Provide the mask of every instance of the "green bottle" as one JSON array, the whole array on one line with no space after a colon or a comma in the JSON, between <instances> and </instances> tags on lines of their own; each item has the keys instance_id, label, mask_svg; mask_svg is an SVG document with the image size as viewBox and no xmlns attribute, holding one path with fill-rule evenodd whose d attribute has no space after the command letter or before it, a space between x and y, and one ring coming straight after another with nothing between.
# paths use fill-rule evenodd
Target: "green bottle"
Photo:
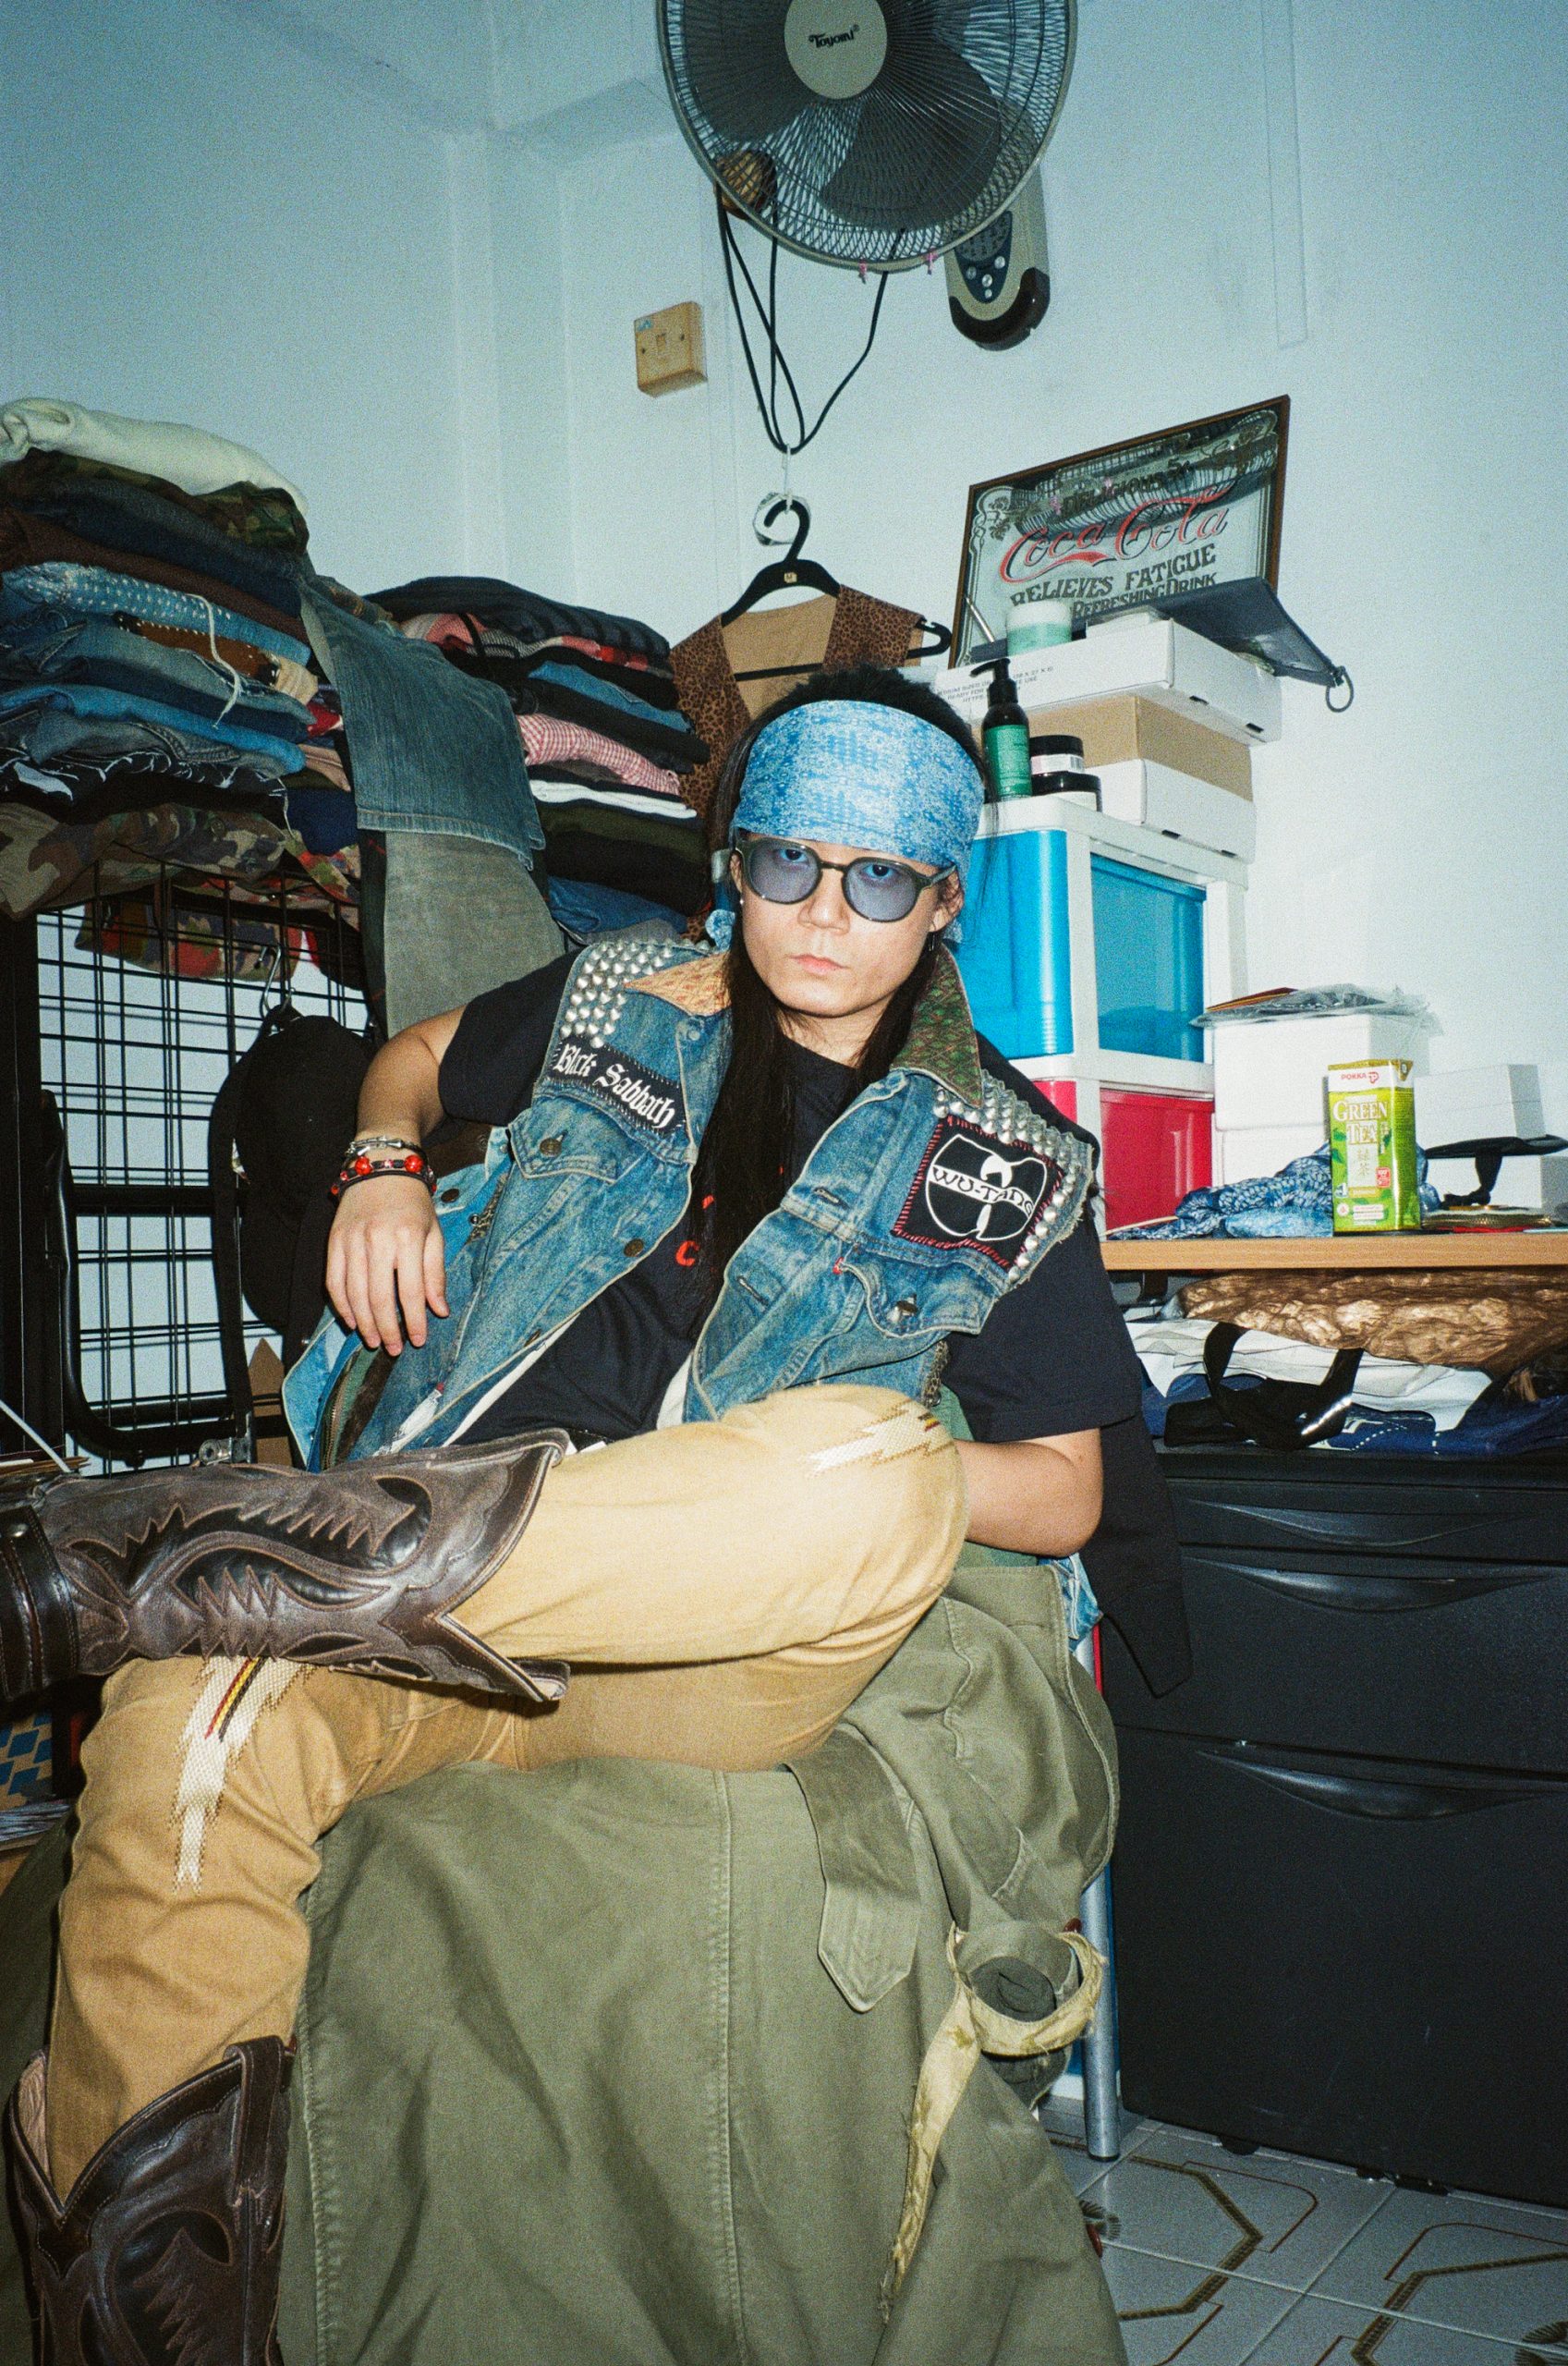
<instances>
[{"instance_id":1,"label":"green bottle","mask_svg":"<svg viewBox=\"0 0 1568 2366\"><path fill-rule=\"evenodd\" d=\"M999 800L1030 797L1034 793L1030 763L1028 724L1004 656L993 662L988 704L982 726L982 745L992 798Z\"/></svg>"}]
</instances>

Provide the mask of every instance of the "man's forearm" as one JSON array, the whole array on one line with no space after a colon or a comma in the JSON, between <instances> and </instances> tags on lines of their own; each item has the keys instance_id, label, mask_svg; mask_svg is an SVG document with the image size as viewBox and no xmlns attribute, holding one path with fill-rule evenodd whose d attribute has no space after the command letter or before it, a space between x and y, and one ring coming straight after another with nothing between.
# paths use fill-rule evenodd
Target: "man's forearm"
<instances>
[{"instance_id":1,"label":"man's forearm","mask_svg":"<svg viewBox=\"0 0 1568 2366\"><path fill-rule=\"evenodd\" d=\"M975 1543L1041 1556L1064 1555L1082 1548L1099 1526L1101 1506L1101 1478L1099 1431L1089 1431L1049 1440L997 1445L956 1441L969 1497L968 1538Z\"/></svg>"},{"instance_id":2,"label":"man's forearm","mask_svg":"<svg viewBox=\"0 0 1568 2366\"><path fill-rule=\"evenodd\" d=\"M357 1131L382 1133L419 1144L434 1128L444 1114L439 1092L440 1055L424 1024L402 1031L376 1055L365 1077L359 1101Z\"/></svg>"}]
</instances>

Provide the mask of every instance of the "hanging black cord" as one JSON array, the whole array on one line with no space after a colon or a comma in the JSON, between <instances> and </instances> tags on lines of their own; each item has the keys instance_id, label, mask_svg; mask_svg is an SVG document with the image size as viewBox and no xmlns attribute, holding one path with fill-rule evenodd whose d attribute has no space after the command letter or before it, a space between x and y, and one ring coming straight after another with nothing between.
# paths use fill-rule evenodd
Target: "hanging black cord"
<instances>
[{"instance_id":1,"label":"hanging black cord","mask_svg":"<svg viewBox=\"0 0 1568 2366\"><path fill-rule=\"evenodd\" d=\"M775 452L791 457L806 448L820 432L834 405L869 358L875 339L889 274L880 274L867 339L859 355L827 398L810 428L807 430L803 405L777 333L776 289L778 241L772 241L768 302L764 303L735 234L722 198L716 193L726 283L744 356L765 434ZM765 396L735 280L735 268L738 265L756 311L769 350L769 392ZM778 419L777 388L781 376L798 422L796 438L790 440Z\"/></svg>"}]
</instances>

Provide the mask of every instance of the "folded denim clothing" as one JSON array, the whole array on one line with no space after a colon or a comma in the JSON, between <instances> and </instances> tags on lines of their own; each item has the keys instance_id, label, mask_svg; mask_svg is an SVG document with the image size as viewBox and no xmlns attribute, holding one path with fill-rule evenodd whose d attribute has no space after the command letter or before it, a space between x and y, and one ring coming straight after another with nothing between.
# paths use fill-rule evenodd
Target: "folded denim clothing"
<instances>
[{"instance_id":1,"label":"folded denim clothing","mask_svg":"<svg viewBox=\"0 0 1568 2366\"><path fill-rule=\"evenodd\" d=\"M268 689L241 675L236 667L185 649L166 647L100 616L63 622L51 614L33 612L32 617L14 616L0 624L0 686L20 685L28 681L89 683L150 698L213 721L232 719L248 729L288 740L303 739L310 726L310 710L297 699Z\"/></svg>"},{"instance_id":2,"label":"folded denim clothing","mask_svg":"<svg viewBox=\"0 0 1568 2366\"><path fill-rule=\"evenodd\" d=\"M477 577L428 577L374 593L375 603L399 619L429 612L468 613L535 640L555 634L569 634L663 661L669 658L669 643L650 627L638 620L561 604L500 579Z\"/></svg>"},{"instance_id":3,"label":"folded denim clothing","mask_svg":"<svg viewBox=\"0 0 1568 2366\"><path fill-rule=\"evenodd\" d=\"M307 506L303 494L251 448L186 424L136 420L50 397L16 397L0 407L0 467L34 449L63 451L164 479L190 493L202 494L239 482L283 490L303 514Z\"/></svg>"},{"instance_id":4,"label":"folded denim clothing","mask_svg":"<svg viewBox=\"0 0 1568 2366\"><path fill-rule=\"evenodd\" d=\"M188 567L145 553L136 555L134 566L128 567L127 552L87 538L86 534L27 509L0 505L0 574L37 564L64 562L180 593L250 620L288 640L288 653L298 655L301 645L298 609L287 612L216 577L208 568ZM0 494L5 484L0 471Z\"/></svg>"},{"instance_id":5,"label":"folded denim clothing","mask_svg":"<svg viewBox=\"0 0 1568 2366\"><path fill-rule=\"evenodd\" d=\"M11 494L0 477L11 510L39 518L110 549L179 566L267 604L282 616L298 617L299 585L295 563L249 547L130 482L102 478L19 498Z\"/></svg>"},{"instance_id":6,"label":"folded denim clothing","mask_svg":"<svg viewBox=\"0 0 1568 2366\"><path fill-rule=\"evenodd\" d=\"M438 649L349 613L311 579L305 593L305 614L340 699L350 748L359 823L363 829L448 834L506 848L526 861L543 842L515 720L503 691L450 665Z\"/></svg>"},{"instance_id":7,"label":"folded denim clothing","mask_svg":"<svg viewBox=\"0 0 1568 2366\"><path fill-rule=\"evenodd\" d=\"M13 567L0 579L0 621L20 611L38 607L68 616L104 615L123 623L128 617L142 625L192 632L207 644L214 639L222 650L225 641L252 646L282 663L307 669L312 657L309 643L297 634L286 634L200 595L169 588L161 581L65 559Z\"/></svg>"},{"instance_id":8,"label":"folded denim clothing","mask_svg":"<svg viewBox=\"0 0 1568 2366\"><path fill-rule=\"evenodd\" d=\"M252 731L228 718L217 725L185 710L115 689L101 689L90 683L47 683L0 689L0 715L18 715L50 709L85 716L94 715L158 724L245 754L251 769L285 774L298 769L301 761L298 746L274 735Z\"/></svg>"},{"instance_id":9,"label":"folded denim clothing","mask_svg":"<svg viewBox=\"0 0 1568 2366\"><path fill-rule=\"evenodd\" d=\"M456 669L473 678L497 681L517 714L546 713L619 739L629 749L672 770L690 772L700 760L701 743L688 733L631 715L598 698L552 681L536 683L533 678L508 669L507 662L449 648L445 653Z\"/></svg>"},{"instance_id":10,"label":"folded denim clothing","mask_svg":"<svg viewBox=\"0 0 1568 2366\"><path fill-rule=\"evenodd\" d=\"M543 714L522 714L517 718L517 728L531 772L535 766L581 766L583 777L615 780L670 799L682 813L690 811L681 801L678 778L674 772L657 766L617 739L572 723Z\"/></svg>"},{"instance_id":11,"label":"folded denim clothing","mask_svg":"<svg viewBox=\"0 0 1568 2366\"><path fill-rule=\"evenodd\" d=\"M550 909L562 928L584 942L597 933L652 923L661 923L672 933L680 933L683 917L674 909L640 895L589 882L554 878L549 881L547 896Z\"/></svg>"},{"instance_id":12,"label":"folded denim clothing","mask_svg":"<svg viewBox=\"0 0 1568 2366\"><path fill-rule=\"evenodd\" d=\"M98 813L112 800L128 808L155 798L223 804L230 799L261 807L277 792L278 773L261 760L175 726L123 716L84 717L49 708L0 717L0 797L70 808L78 816Z\"/></svg>"},{"instance_id":13,"label":"folded denim clothing","mask_svg":"<svg viewBox=\"0 0 1568 2366\"><path fill-rule=\"evenodd\" d=\"M34 450L12 465L3 481L6 498L26 502L39 494L92 488L93 483L135 486L176 511L184 511L206 527L250 547L298 556L306 552L309 528L290 495L281 489L268 489L235 482L199 496L164 479L64 453Z\"/></svg>"},{"instance_id":14,"label":"folded denim clothing","mask_svg":"<svg viewBox=\"0 0 1568 2366\"><path fill-rule=\"evenodd\" d=\"M627 812L586 788L567 803L546 801L539 807L546 839L545 866L548 875L602 884L642 896L689 917L707 904L711 891L707 859L701 833L663 815Z\"/></svg>"},{"instance_id":15,"label":"folded denim clothing","mask_svg":"<svg viewBox=\"0 0 1568 2366\"><path fill-rule=\"evenodd\" d=\"M525 674L529 684L541 691L541 703L544 706L543 685L566 689L580 698L591 699L645 725L675 735L690 752L701 745L691 726L679 709L666 710L614 681L602 667L595 676L553 656L541 662L529 662Z\"/></svg>"}]
</instances>

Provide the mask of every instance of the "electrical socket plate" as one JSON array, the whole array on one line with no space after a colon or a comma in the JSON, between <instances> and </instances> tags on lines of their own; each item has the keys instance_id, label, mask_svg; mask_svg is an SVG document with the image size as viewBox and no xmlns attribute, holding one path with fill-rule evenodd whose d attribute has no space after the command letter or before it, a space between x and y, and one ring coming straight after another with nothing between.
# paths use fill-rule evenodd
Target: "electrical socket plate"
<instances>
[{"instance_id":1,"label":"electrical socket plate","mask_svg":"<svg viewBox=\"0 0 1568 2366\"><path fill-rule=\"evenodd\" d=\"M688 300L637 319L634 324L638 386L646 393L659 395L706 383L701 305Z\"/></svg>"}]
</instances>

